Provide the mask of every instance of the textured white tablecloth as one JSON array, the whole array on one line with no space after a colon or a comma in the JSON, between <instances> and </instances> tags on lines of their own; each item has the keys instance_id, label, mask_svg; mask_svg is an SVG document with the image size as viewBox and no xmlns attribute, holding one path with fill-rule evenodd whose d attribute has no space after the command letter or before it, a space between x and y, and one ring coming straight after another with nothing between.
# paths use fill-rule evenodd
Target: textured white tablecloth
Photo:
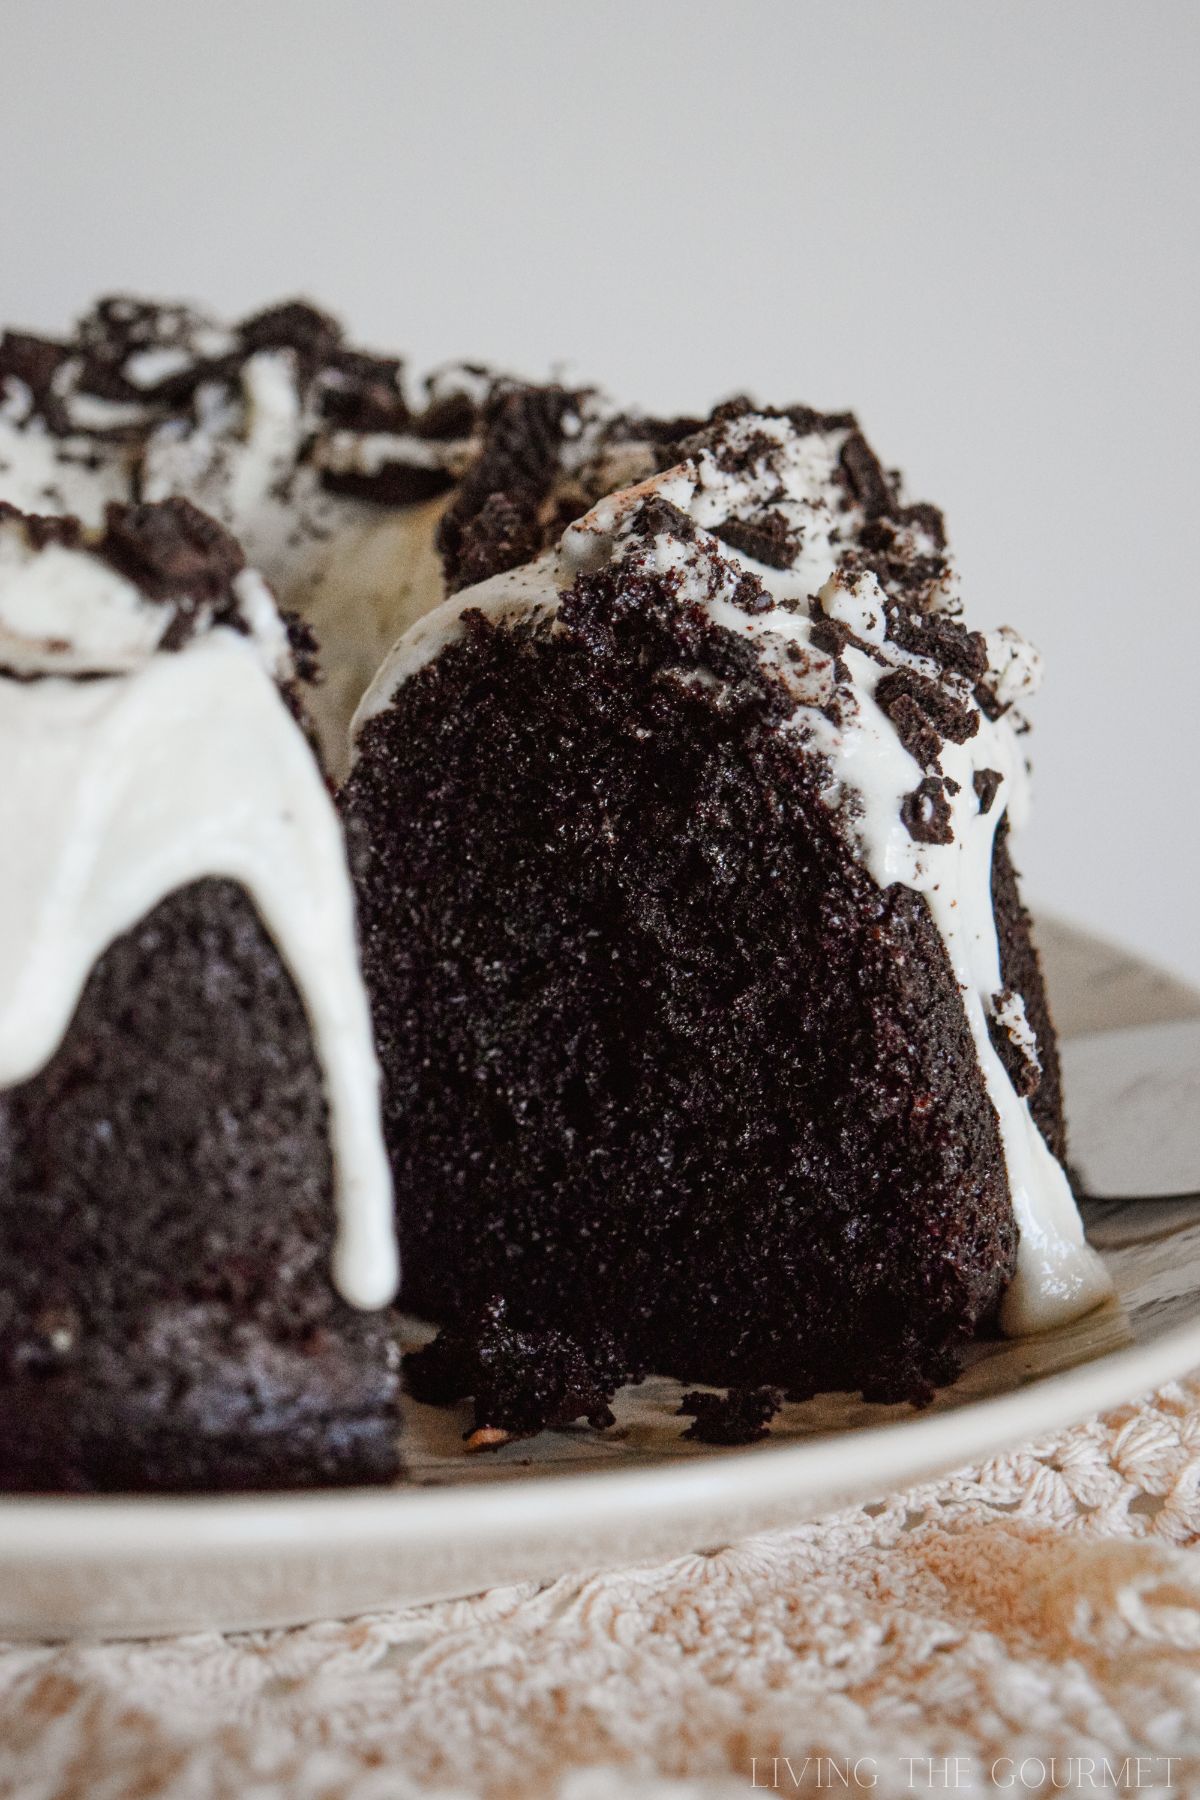
<instances>
[{"instance_id":1,"label":"textured white tablecloth","mask_svg":"<svg viewBox=\"0 0 1200 1800\"><path fill-rule=\"evenodd\" d=\"M11 1647L0 1652L0 1795L29 1800L154 1800L165 1794L191 1800L405 1800L409 1795L721 1796L749 1791L844 1792L846 1776L874 1792L1111 1792L1200 1793L1200 1552L1200 1375L1091 1422L877 1505L661 1566L494 1591L477 1598L274 1633L79 1647Z\"/></svg>"}]
</instances>

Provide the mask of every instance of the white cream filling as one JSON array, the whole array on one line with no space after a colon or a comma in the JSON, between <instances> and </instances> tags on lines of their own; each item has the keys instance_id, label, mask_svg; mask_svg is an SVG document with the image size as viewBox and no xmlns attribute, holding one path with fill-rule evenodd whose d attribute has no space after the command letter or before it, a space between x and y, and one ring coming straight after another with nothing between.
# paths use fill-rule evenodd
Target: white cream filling
<instances>
[{"instance_id":1,"label":"white cream filling","mask_svg":"<svg viewBox=\"0 0 1200 1800\"><path fill-rule=\"evenodd\" d=\"M173 652L149 656L131 672L79 682L52 675L28 683L0 680L0 758L6 773L0 807L6 843L19 846L0 882L0 1087L25 1081L42 1069L64 1037L88 976L105 949L174 890L206 876L226 876L246 889L295 980L309 1019L326 1090L336 1182L337 1231L333 1276L341 1294L356 1307L377 1307L392 1298L398 1279L390 1176L379 1126L379 1079L368 1006L358 964L352 892L339 822L311 752L268 671L257 639L222 625ZM133 603L121 617L141 624Z\"/></svg>"},{"instance_id":2,"label":"white cream filling","mask_svg":"<svg viewBox=\"0 0 1200 1800\"><path fill-rule=\"evenodd\" d=\"M430 471L460 471L470 459L471 446L467 440L424 439L412 433L373 432L365 433L344 430L331 433L319 446L317 456L320 466L334 472L374 476L393 465Z\"/></svg>"},{"instance_id":3,"label":"white cream filling","mask_svg":"<svg viewBox=\"0 0 1200 1800\"><path fill-rule=\"evenodd\" d=\"M1016 1272L1002 1303L1001 1324L1008 1335L1022 1335L1059 1325L1090 1309L1112 1291L1105 1266L1088 1245L1066 1176L1041 1136L1026 1100L1018 1095L991 1040L988 1019L1003 984L990 885L996 827L1005 813L1019 827L1028 808L1028 772L1012 720L979 717L979 732L964 744L945 742L941 770L960 786L950 800L953 841L946 845L916 843L901 818L901 803L925 775L873 698L885 668L853 646L843 652L854 696L851 715L838 726L816 708L832 685L832 661L812 646L810 619L781 605L752 617L712 586L713 566L704 549L756 574L778 604L820 594L823 609L871 643L885 643L884 600L873 575L849 585L835 576L839 541L862 522L843 510L834 470L845 433L796 436L788 421L754 418L734 429L775 443L748 477L730 475L707 449L683 465L603 501L564 535L560 549L448 600L397 642L357 709L351 735L389 705L399 685L462 634L462 612L477 607L497 620L555 612L575 573L628 557L680 573L687 593L704 604L717 624L755 643L764 659L791 684L798 703L789 725L806 748L827 757L832 774L828 803L857 802L853 830L863 862L881 888L898 881L924 894L955 974L984 1080L997 1115L1015 1215L1020 1233ZM655 494L669 501L706 529L770 503L804 533L800 553L789 570L771 569L711 539L696 552L666 531L649 545L624 533L634 511ZM1007 629L989 639L1004 699L1030 691L1038 673L1037 653ZM972 779L978 769L994 769L1002 778L989 811L981 814ZM888 643L889 662L935 672L933 665ZM798 667L783 652L789 642L806 651ZM942 604L954 608L953 588L947 587ZM962 701L978 710L964 682Z\"/></svg>"}]
</instances>

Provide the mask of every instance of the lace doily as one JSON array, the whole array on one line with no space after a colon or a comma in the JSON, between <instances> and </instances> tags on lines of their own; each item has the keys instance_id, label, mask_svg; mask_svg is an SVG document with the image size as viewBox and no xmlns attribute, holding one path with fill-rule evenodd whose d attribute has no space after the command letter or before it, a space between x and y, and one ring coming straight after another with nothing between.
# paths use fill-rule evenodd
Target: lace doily
<instances>
[{"instance_id":1,"label":"lace doily","mask_svg":"<svg viewBox=\"0 0 1200 1800\"><path fill-rule=\"evenodd\" d=\"M988 1792L1200 1792L1200 1561L1189 1547L1200 1540L1200 1374L1098 1419L878 1504L661 1566L494 1591L476 1598L282 1632L98 1646L9 1647L0 1654L0 1795L29 1800L217 1800L405 1800L414 1794L703 1800L765 1788L783 1792Z\"/></svg>"}]
</instances>

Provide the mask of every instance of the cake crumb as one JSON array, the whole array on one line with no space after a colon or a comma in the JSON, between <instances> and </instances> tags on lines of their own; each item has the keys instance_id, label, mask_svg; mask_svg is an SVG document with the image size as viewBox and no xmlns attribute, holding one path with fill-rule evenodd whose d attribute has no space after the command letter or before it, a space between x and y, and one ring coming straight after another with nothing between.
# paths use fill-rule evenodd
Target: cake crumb
<instances>
[{"instance_id":1,"label":"cake crumb","mask_svg":"<svg viewBox=\"0 0 1200 1800\"><path fill-rule=\"evenodd\" d=\"M782 1406L783 1396L778 1388L761 1386L757 1387L733 1387L724 1395L693 1391L685 1394L678 1409L679 1415L693 1415L693 1422L682 1434L683 1438L712 1445L742 1445L759 1441L768 1435L770 1423Z\"/></svg>"},{"instance_id":2,"label":"cake crumb","mask_svg":"<svg viewBox=\"0 0 1200 1800\"><path fill-rule=\"evenodd\" d=\"M522 1331L509 1324L505 1300L496 1296L466 1322L444 1328L427 1347L404 1356L408 1392L419 1401L446 1406L471 1396L475 1418L465 1437L469 1451L494 1449L514 1439L533 1436L545 1429L565 1426L580 1418L599 1431L616 1423L610 1404L618 1386L634 1377L610 1336L601 1333L587 1350L571 1336L556 1330Z\"/></svg>"}]
</instances>

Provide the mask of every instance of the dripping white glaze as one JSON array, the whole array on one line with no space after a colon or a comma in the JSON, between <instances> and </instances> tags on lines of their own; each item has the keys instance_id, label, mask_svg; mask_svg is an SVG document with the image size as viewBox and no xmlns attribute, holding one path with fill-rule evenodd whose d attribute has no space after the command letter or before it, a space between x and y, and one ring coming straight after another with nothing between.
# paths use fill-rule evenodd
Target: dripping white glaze
<instances>
[{"instance_id":1,"label":"dripping white glaze","mask_svg":"<svg viewBox=\"0 0 1200 1800\"><path fill-rule=\"evenodd\" d=\"M886 667L853 645L841 653L850 677L849 703L836 726L820 708L834 688L833 660L812 645L807 599L819 595L822 609L888 658L888 663L936 675L936 665L887 641L883 595L873 574L847 580L837 573L840 549L864 523L835 477L845 430L797 431L788 420L751 415L726 430L723 448L737 453L752 439L766 446L746 473L743 459L702 448L677 467L603 500L565 533L557 550L455 597L420 621L397 643L360 704L351 732L388 706L399 685L462 633L461 613L475 607L497 620L555 613L562 593L578 572L621 560L676 572L684 593L701 602L717 624L754 642L762 659L790 685L798 704L788 726L805 749L824 755L832 773L826 801L845 815L857 853L881 888L898 881L924 894L953 969L989 1096L996 1111L1020 1240L1016 1272L1003 1300L1001 1324L1011 1336L1049 1328L1088 1311L1112 1290L1104 1265L1087 1244L1066 1175L1043 1141L1026 1100L1017 1093L992 1042L989 1023L1002 999L999 950L991 896L992 846L1001 817L1020 826L1028 808L1028 771L1012 716L988 719L964 682L957 698L980 714L978 734L963 744L945 742L940 766L959 788L949 800L954 841L945 845L914 842L901 816L901 803L924 776L873 696ZM746 518L769 503L802 537L790 568L774 570L702 533L730 518ZM1039 672L1037 654L1006 628L987 639L994 690L1003 704L1033 691ZM702 529L700 538L686 542L667 529L651 539L630 530L641 507L654 496L670 501ZM776 602L771 610L751 616L730 600L740 570L753 571ZM1001 777L989 810L981 812L972 778L982 768ZM934 604L953 614L960 609L951 574ZM788 660L788 645L801 651L799 662ZM999 1023L1011 1031L1014 1010Z\"/></svg>"},{"instance_id":2,"label":"dripping white glaze","mask_svg":"<svg viewBox=\"0 0 1200 1800\"><path fill-rule=\"evenodd\" d=\"M0 533L0 660L40 679L0 679L0 811L7 843L22 846L0 879L0 1087L27 1081L45 1065L63 1039L88 976L107 947L176 889L209 875L233 879L247 891L296 983L308 1016L326 1091L336 1183L335 1283L347 1301L364 1308L385 1304L395 1292L398 1276L390 1178L380 1130L378 1074L368 1006L358 965L352 892L339 823L316 762L276 683L289 654L280 621L261 579L247 572L237 579L245 633L222 624L202 631L177 652L154 652L170 615L80 550L16 552L17 529L10 525ZM41 603L69 617L76 636L66 649L28 631ZM96 670L92 679L76 681L55 669ZM96 604L90 618L84 603L89 582Z\"/></svg>"}]
</instances>

